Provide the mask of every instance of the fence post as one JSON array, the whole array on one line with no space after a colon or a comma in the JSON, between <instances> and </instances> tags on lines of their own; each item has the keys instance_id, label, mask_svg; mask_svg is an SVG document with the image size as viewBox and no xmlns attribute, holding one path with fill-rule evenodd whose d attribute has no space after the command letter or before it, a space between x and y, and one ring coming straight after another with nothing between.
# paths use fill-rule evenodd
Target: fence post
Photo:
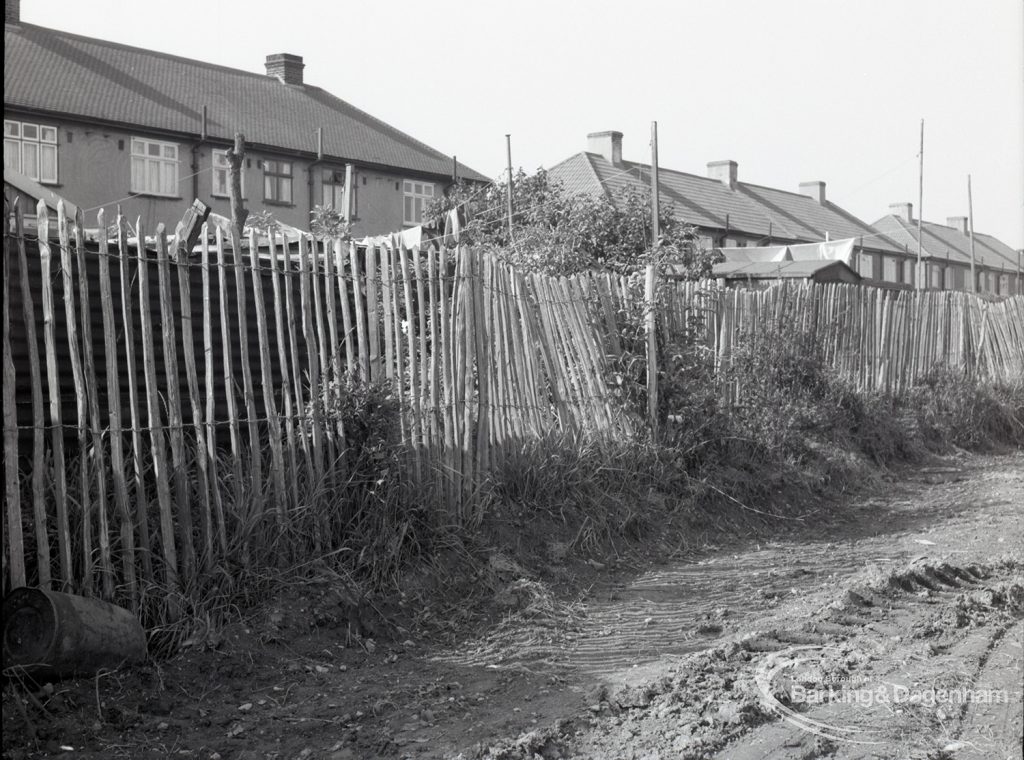
<instances>
[{"instance_id":1,"label":"fence post","mask_svg":"<svg viewBox=\"0 0 1024 760\"><path fill-rule=\"evenodd\" d=\"M25 565L20 492L21 488L18 466L18 433L15 397L16 382L11 341L9 285L10 239L9 229L10 209L5 198L4 209L3 300L2 332L3 348L3 443L5 490L4 509L7 518L6 531L10 569L10 587L15 588L26 585L26 570Z\"/></svg>"}]
</instances>

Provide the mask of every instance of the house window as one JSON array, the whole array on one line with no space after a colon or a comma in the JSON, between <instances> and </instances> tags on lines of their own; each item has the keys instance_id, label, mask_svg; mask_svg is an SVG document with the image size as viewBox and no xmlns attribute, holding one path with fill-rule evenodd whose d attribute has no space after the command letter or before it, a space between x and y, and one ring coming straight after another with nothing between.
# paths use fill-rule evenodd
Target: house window
<instances>
[{"instance_id":1,"label":"house window","mask_svg":"<svg viewBox=\"0 0 1024 760\"><path fill-rule=\"evenodd\" d=\"M177 197L178 175L178 144L132 137L131 143L131 184L130 189L132 193Z\"/></svg>"},{"instance_id":2,"label":"house window","mask_svg":"<svg viewBox=\"0 0 1024 760\"><path fill-rule=\"evenodd\" d=\"M323 206L329 206L343 215L346 213L345 196L345 174L343 171L327 170L323 172Z\"/></svg>"},{"instance_id":3,"label":"house window","mask_svg":"<svg viewBox=\"0 0 1024 760\"><path fill-rule=\"evenodd\" d=\"M264 176L264 200L272 202L290 204L292 200L292 163L287 161L265 160L263 164Z\"/></svg>"},{"instance_id":4,"label":"house window","mask_svg":"<svg viewBox=\"0 0 1024 760\"><path fill-rule=\"evenodd\" d=\"M15 170L34 180L52 183L57 183L57 131L55 127L4 119L4 166Z\"/></svg>"},{"instance_id":5,"label":"house window","mask_svg":"<svg viewBox=\"0 0 1024 760\"><path fill-rule=\"evenodd\" d=\"M900 274L898 270L899 260L894 257L887 256L883 258L883 280L890 282L901 282Z\"/></svg>"},{"instance_id":6,"label":"house window","mask_svg":"<svg viewBox=\"0 0 1024 760\"><path fill-rule=\"evenodd\" d=\"M212 177L212 192L213 196L226 197L230 196L230 165L227 156L228 150L213 150L212 157L213 176ZM241 169L241 183L242 193L244 197L245 179L244 164Z\"/></svg>"},{"instance_id":7,"label":"house window","mask_svg":"<svg viewBox=\"0 0 1024 760\"><path fill-rule=\"evenodd\" d=\"M434 184L415 181L405 180L403 184L404 206L404 213L403 220L405 225L417 225L422 223L423 212L429 203L434 197Z\"/></svg>"},{"instance_id":8,"label":"house window","mask_svg":"<svg viewBox=\"0 0 1024 760\"><path fill-rule=\"evenodd\" d=\"M858 257L858 266L859 274L864 278L874 278L874 257L868 253L861 252Z\"/></svg>"}]
</instances>

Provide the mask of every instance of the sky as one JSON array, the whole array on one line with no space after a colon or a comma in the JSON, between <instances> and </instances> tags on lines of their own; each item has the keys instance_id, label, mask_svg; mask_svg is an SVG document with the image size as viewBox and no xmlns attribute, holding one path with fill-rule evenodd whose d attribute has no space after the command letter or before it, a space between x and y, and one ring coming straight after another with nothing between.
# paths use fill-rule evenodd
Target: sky
<instances>
[{"instance_id":1,"label":"sky","mask_svg":"<svg viewBox=\"0 0 1024 760\"><path fill-rule=\"evenodd\" d=\"M528 171L550 166L584 149L589 131L621 130L625 160L649 162L651 121L657 121L660 166L703 175L710 160L736 160L741 181L796 191L800 181L825 180L829 199L870 224L885 214L892 203L918 201L920 127L924 119L924 219L939 222L968 213L967 176L971 174L975 231L991 233L1015 249L1024 248L1024 0L629 0L519 0L497 3L486 0L364 0L360 2L180 0L173 4L108 0L22 0L22 21L262 73L266 54L289 52L305 58L305 79L488 176L498 177L506 167L506 134L511 134L512 164Z\"/></svg>"}]
</instances>

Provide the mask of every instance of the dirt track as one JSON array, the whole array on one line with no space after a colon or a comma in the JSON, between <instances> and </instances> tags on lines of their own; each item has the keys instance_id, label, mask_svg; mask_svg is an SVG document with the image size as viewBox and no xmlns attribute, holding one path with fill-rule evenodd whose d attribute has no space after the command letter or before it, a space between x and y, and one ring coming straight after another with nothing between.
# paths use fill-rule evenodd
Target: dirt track
<instances>
[{"instance_id":1,"label":"dirt track","mask_svg":"<svg viewBox=\"0 0 1024 760\"><path fill-rule=\"evenodd\" d=\"M47 714L26 705L34 740L7 693L4 700L5 756L264 758L462 757L550 758L808 758L823 757L1020 758L1024 598L1024 452L1001 456L959 456L901 473L875 495L843 506L841 520L783 520L770 541L740 540L603 586L575 605L559 601L531 580L514 581L507 591L520 609L476 638L443 648L417 639L354 643L346 636L330 588L306 588L205 649L199 645L158 668L63 684L37 695ZM794 683L809 693L826 685L919 697L866 704L792 702ZM1006 704L926 704L931 689L1006 691Z\"/></svg>"}]
</instances>

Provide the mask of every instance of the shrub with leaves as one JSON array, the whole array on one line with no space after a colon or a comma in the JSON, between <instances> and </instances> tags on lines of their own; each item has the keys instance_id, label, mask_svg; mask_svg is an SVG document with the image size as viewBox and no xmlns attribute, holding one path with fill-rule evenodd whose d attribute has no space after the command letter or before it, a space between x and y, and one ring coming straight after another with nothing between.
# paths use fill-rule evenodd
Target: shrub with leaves
<instances>
[{"instance_id":1,"label":"shrub with leaves","mask_svg":"<svg viewBox=\"0 0 1024 760\"><path fill-rule=\"evenodd\" d=\"M628 185L612 197L569 193L542 168L529 177L520 169L513 180L513 225L509 230L507 211L507 183L498 183L483 190L468 184L459 184L444 197L435 199L426 210L425 218L439 218L457 206L467 220L462 233L464 242L492 251L501 258L523 270L558 275L567 275L595 268L608 269L624 275L639 271L652 261L660 267L677 266L682 273L695 279L709 276L716 259L714 253L703 248L694 227L676 219L669 204L660 207L658 246L652 246L651 210L650 192Z\"/></svg>"},{"instance_id":2,"label":"shrub with leaves","mask_svg":"<svg viewBox=\"0 0 1024 760\"><path fill-rule=\"evenodd\" d=\"M262 234L268 234L273 231L276 231L281 227L270 211L264 210L257 212L253 212L247 217L245 227L253 229Z\"/></svg>"},{"instance_id":3,"label":"shrub with leaves","mask_svg":"<svg viewBox=\"0 0 1024 760\"><path fill-rule=\"evenodd\" d=\"M311 220L310 229L315 236L324 239L337 240L349 240L351 236L351 223L347 221L339 210L335 209L332 204L316 205L310 213Z\"/></svg>"}]
</instances>

